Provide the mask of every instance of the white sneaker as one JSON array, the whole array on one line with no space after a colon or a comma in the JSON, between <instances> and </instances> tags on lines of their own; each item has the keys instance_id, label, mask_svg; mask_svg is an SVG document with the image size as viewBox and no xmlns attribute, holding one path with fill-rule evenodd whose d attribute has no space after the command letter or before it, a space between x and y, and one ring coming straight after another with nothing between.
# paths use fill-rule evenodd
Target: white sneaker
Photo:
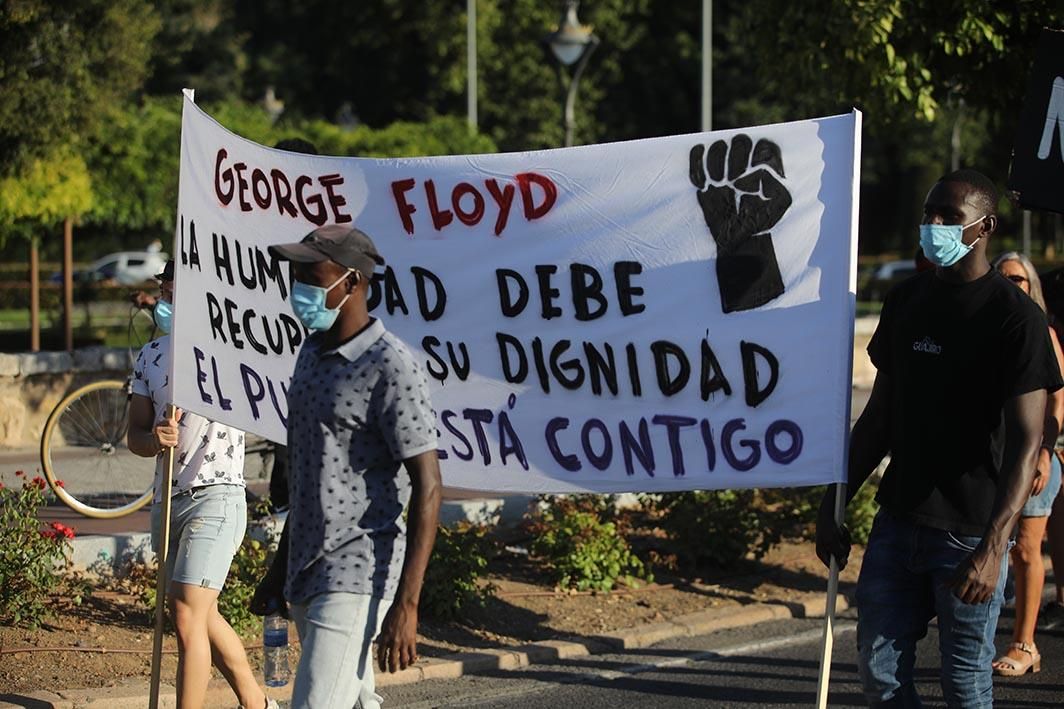
<instances>
[{"instance_id":1,"label":"white sneaker","mask_svg":"<svg viewBox=\"0 0 1064 709\"><path fill-rule=\"evenodd\" d=\"M280 709L278 702L274 699L267 697L267 701L265 709ZM238 709L245 709L243 705L238 705Z\"/></svg>"}]
</instances>

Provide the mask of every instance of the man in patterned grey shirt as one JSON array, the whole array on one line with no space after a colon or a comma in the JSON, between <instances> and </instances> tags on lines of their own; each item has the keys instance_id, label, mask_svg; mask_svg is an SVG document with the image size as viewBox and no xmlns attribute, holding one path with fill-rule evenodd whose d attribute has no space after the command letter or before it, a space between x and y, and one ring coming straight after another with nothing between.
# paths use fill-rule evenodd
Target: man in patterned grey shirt
<instances>
[{"instance_id":1,"label":"man in patterned grey shirt","mask_svg":"<svg viewBox=\"0 0 1064 709\"><path fill-rule=\"evenodd\" d=\"M354 227L326 226L308 234L300 243L269 247L274 257L291 262L292 286L290 302L297 316L312 333L300 350L288 395L289 513L276 558L252 600L253 611L283 610L286 597L303 647L292 697L292 708L339 709L380 707L381 698L376 694L370 646L379 629L377 659L381 669L393 673L415 662L418 598L436 532L441 492L435 415L431 407L425 374L401 341L369 315L365 296L375 266L384 263L369 237ZM409 502L408 523L401 516Z\"/></svg>"}]
</instances>

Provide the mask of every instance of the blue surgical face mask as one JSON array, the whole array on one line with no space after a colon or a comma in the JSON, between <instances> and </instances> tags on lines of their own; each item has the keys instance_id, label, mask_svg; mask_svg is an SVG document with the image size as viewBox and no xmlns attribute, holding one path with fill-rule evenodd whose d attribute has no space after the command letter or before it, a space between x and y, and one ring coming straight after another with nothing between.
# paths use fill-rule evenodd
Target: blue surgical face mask
<instances>
[{"instance_id":1,"label":"blue surgical face mask","mask_svg":"<svg viewBox=\"0 0 1064 709\"><path fill-rule=\"evenodd\" d=\"M152 311L154 321L160 330L164 333L170 333L172 324L173 308L172 304L166 300L158 299Z\"/></svg>"},{"instance_id":2,"label":"blue surgical face mask","mask_svg":"<svg viewBox=\"0 0 1064 709\"><path fill-rule=\"evenodd\" d=\"M350 296L350 292L334 309L326 308L326 302L328 293L347 278L354 269L349 269L343 276L327 287L316 286L299 281L293 281L290 302L292 309L304 326L311 330L327 330L331 328L339 314L340 309Z\"/></svg>"},{"instance_id":3,"label":"blue surgical face mask","mask_svg":"<svg viewBox=\"0 0 1064 709\"><path fill-rule=\"evenodd\" d=\"M967 225L919 224L920 244L925 255L930 262L939 267L950 267L959 261L968 254L981 237L969 244L963 243L963 232L968 228L983 221L985 216Z\"/></svg>"}]
</instances>

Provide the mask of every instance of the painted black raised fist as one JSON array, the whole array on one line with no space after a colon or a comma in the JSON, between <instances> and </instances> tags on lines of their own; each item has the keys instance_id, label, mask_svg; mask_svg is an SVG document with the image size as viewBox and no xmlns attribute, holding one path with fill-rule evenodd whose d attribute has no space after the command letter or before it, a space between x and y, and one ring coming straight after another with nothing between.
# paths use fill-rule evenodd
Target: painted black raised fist
<instances>
[{"instance_id":1,"label":"painted black raised fist","mask_svg":"<svg viewBox=\"0 0 1064 709\"><path fill-rule=\"evenodd\" d=\"M777 223L792 203L791 196L779 179L785 176L779 146L763 138L754 146L746 134L733 137L730 146L723 140L716 141L707 150L700 144L693 147L690 153L690 178L697 190L697 197L707 225L717 246L717 274L724 313L754 309L782 295L784 288L769 229Z\"/></svg>"}]
</instances>

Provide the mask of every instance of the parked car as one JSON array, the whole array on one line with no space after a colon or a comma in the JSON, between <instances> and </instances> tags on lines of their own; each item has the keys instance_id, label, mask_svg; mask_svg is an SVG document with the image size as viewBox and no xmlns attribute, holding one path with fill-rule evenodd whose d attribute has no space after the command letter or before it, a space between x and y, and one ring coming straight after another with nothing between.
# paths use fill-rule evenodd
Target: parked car
<instances>
[{"instance_id":1,"label":"parked car","mask_svg":"<svg viewBox=\"0 0 1064 709\"><path fill-rule=\"evenodd\" d=\"M125 251L109 254L92 263L87 269L75 272L74 281L80 283L110 282L130 286L143 283L162 271L169 257L166 253L146 251ZM62 274L58 273L51 277L51 281L58 282L62 281Z\"/></svg>"},{"instance_id":2,"label":"parked car","mask_svg":"<svg viewBox=\"0 0 1064 709\"><path fill-rule=\"evenodd\" d=\"M859 296L859 300L870 301L882 301L888 291L896 284L916 274L918 270L913 259L890 261L879 265L865 284Z\"/></svg>"}]
</instances>

